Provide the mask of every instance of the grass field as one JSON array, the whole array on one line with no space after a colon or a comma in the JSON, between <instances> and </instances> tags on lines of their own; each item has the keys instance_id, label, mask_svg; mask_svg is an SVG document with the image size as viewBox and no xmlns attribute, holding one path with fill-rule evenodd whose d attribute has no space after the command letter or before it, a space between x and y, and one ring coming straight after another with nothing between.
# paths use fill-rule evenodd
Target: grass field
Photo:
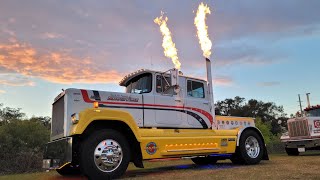
<instances>
[{"instance_id":1,"label":"grass field","mask_svg":"<svg viewBox=\"0 0 320 180\"><path fill-rule=\"evenodd\" d=\"M319 168L320 162L320 153L309 153L296 157L290 157L286 155L270 155L270 161L262 161L259 165L245 166L239 166L231 164L230 160L220 161L215 165L205 166L197 166L193 164L191 160L178 160L155 162L144 162L146 168L142 169L138 169L131 165L122 179L199 179L214 179L223 178L224 180L245 179L261 179L259 180L268 179L320 179L320 172ZM10 179L15 180L39 180L43 179L54 180L76 180L87 179L84 177L80 176L64 178L53 171L51 172L35 173L4 176L0 176L0 180Z\"/></svg>"}]
</instances>

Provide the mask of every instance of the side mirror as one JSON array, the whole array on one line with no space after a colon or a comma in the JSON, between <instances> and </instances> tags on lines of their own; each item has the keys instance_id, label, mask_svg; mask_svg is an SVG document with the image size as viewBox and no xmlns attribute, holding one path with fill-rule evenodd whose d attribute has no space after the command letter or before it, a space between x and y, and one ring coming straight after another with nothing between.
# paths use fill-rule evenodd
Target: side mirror
<instances>
[{"instance_id":1,"label":"side mirror","mask_svg":"<svg viewBox=\"0 0 320 180\"><path fill-rule=\"evenodd\" d=\"M171 86L179 86L178 73L179 73L178 69L173 68L173 69L170 70L171 78Z\"/></svg>"},{"instance_id":2,"label":"side mirror","mask_svg":"<svg viewBox=\"0 0 320 180\"><path fill-rule=\"evenodd\" d=\"M182 90L181 89L179 85L175 85L174 87L174 91L176 94L180 94L178 93Z\"/></svg>"}]
</instances>

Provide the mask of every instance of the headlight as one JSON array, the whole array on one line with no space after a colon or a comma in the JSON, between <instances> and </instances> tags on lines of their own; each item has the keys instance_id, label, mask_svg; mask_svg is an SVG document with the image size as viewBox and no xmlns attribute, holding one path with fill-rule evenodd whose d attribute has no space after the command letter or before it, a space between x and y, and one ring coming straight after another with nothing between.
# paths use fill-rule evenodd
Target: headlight
<instances>
[{"instance_id":1,"label":"headlight","mask_svg":"<svg viewBox=\"0 0 320 180\"><path fill-rule=\"evenodd\" d=\"M79 114L77 113L75 113L71 115L71 120L73 124L77 124L79 121Z\"/></svg>"}]
</instances>

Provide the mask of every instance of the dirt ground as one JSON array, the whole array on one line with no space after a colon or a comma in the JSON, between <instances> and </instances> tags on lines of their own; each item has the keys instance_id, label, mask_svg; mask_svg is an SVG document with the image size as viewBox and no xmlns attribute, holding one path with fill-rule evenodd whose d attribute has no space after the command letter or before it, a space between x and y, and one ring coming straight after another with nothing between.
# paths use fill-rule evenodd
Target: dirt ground
<instances>
[{"instance_id":1,"label":"dirt ground","mask_svg":"<svg viewBox=\"0 0 320 180\"><path fill-rule=\"evenodd\" d=\"M271 155L269 161L262 161L259 165L243 166L233 165L229 160L219 161L216 165L200 166L193 164L191 160L177 160L154 162L144 162L145 168L143 169L138 169L131 165L122 179L190 179L214 179L223 178L224 180L245 179L301 179L320 179L320 153L309 153L295 157L290 157L284 154L278 155ZM65 178L61 176L54 171L49 172L3 176L0 176L0 180L9 179L14 179L34 180L38 179L61 180L65 179L72 180L81 180L86 178L82 176L78 176Z\"/></svg>"}]
</instances>

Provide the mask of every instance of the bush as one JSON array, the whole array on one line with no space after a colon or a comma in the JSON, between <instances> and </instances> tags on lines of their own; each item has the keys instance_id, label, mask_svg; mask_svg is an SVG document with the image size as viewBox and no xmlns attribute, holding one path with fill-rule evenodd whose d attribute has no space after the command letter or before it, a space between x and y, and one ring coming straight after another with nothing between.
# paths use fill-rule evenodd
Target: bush
<instances>
[{"instance_id":1,"label":"bush","mask_svg":"<svg viewBox=\"0 0 320 180\"><path fill-rule=\"evenodd\" d=\"M285 148L283 143L281 143L280 139L280 135L275 135L271 132L271 128L272 128L271 122L267 122L263 123L260 118L256 118L255 123L256 127L260 130L264 137L265 142L269 153L283 153L285 152Z\"/></svg>"},{"instance_id":2,"label":"bush","mask_svg":"<svg viewBox=\"0 0 320 180\"><path fill-rule=\"evenodd\" d=\"M46 126L40 121L36 121L33 116L33 120L15 120L1 126L0 127L0 173L5 174L12 173L16 173L36 171L41 169L44 146L48 141L49 139L50 132Z\"/></svg>"}]
</instances>

